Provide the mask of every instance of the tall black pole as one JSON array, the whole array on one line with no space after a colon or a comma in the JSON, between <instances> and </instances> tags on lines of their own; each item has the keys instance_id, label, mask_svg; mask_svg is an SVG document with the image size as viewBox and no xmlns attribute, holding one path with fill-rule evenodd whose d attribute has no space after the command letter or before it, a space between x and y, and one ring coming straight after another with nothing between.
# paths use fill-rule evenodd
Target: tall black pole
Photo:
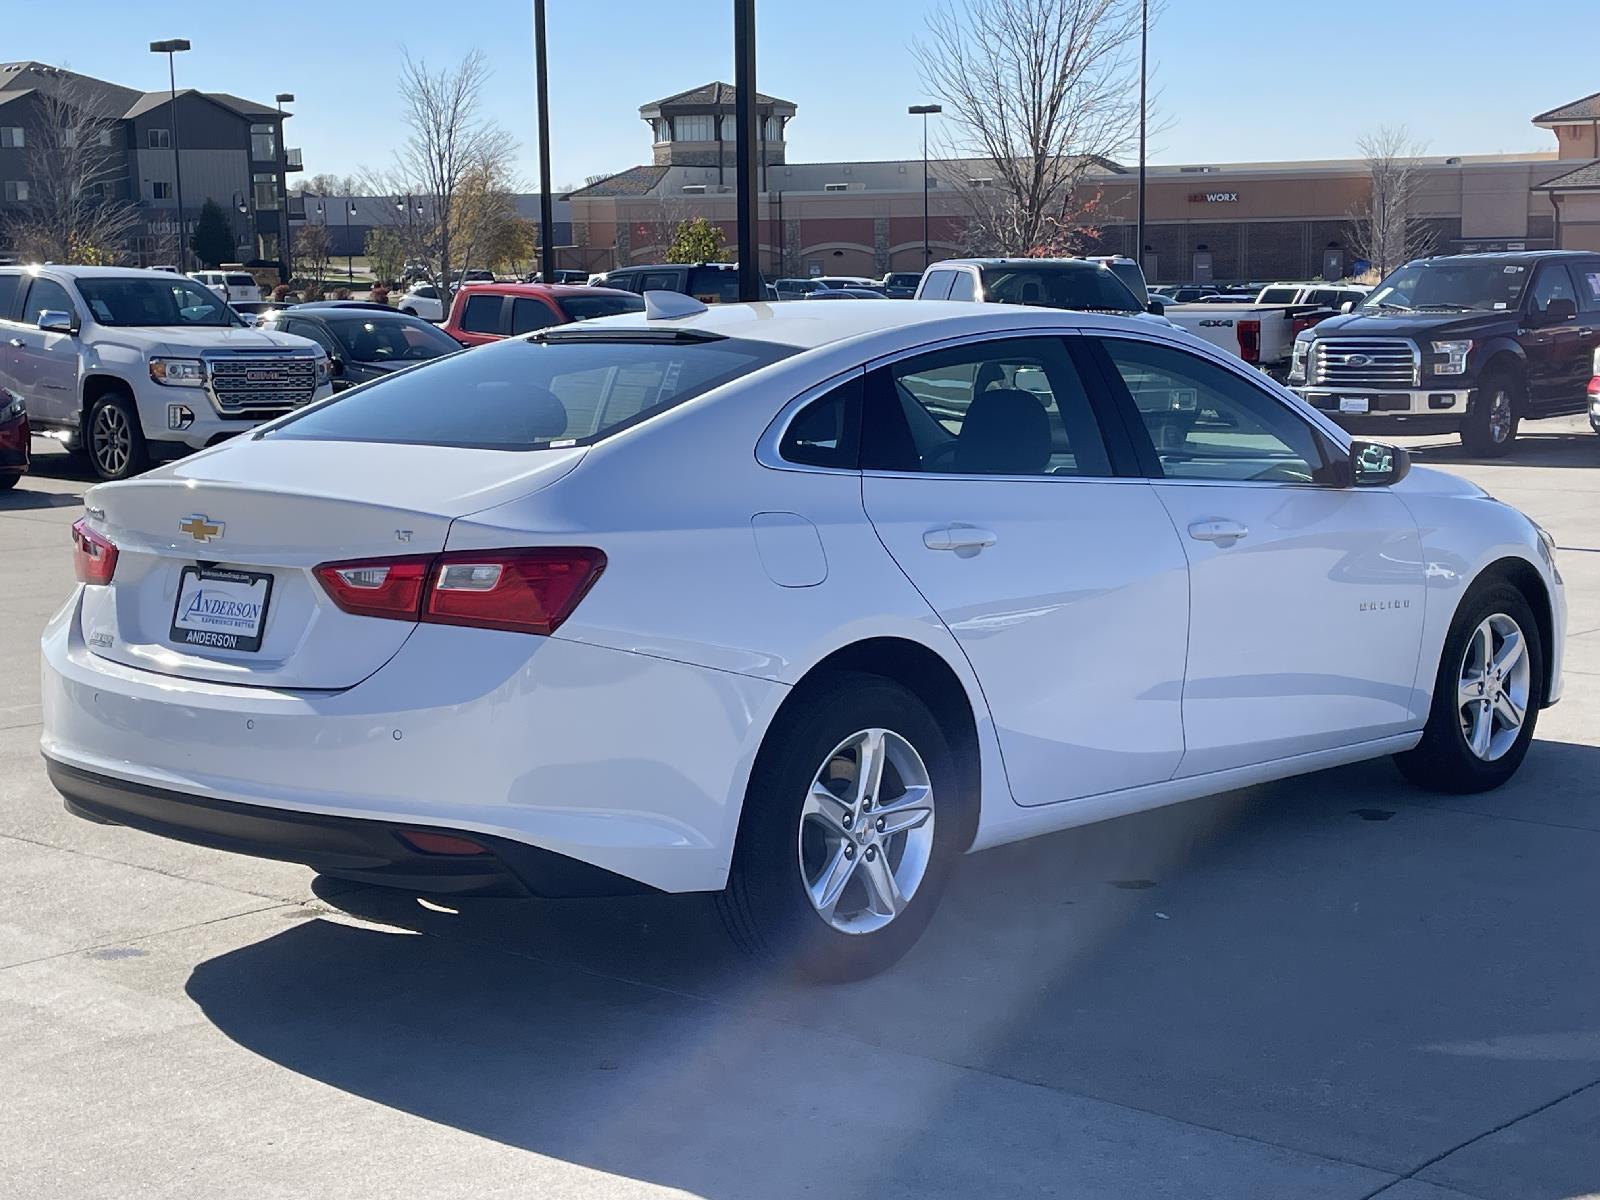
<instances>
[{"instance_id":1,"label":"tall black pole","mask_svg":"<svg viewBox=\"0 0 1600 1200\"><path fill-rule=\"evenodd\" d=\"M536 90L537 94L540 192L540 231L541 277L547 285L555 281L553 200L551 189L550 144L546 36L546 0L534 0L534 15Z\"/></svg>"},{"instance_id":2,"label":"tall black pole","mask_svg":"<svg viewBox=\"0 0 1600 1200\"><path fill-rule=\"evenodd\" d=\"M347 284L353 285L353 248L350 227L350 219L353 214L354 208L353 198L347 196L345 204L345 222L347 257Z\"/></svg>"},{"instance_id":3,"label":"tall black pole","mask_svg":"<svg viewBox=\"0 0 1600 1200\"><path fill-rule=\"evenodd\" d=\"M184 218L184 208L181 178L181 162L179 154L179 140L177 120L174 58L174 51L168 50L170 95L169 116L169 139L172 145L177 209L180 271L187 272L188 250Z\"/></svg>"},{"instance_id":4,"label":"tall black pole","mask_svg":"<svg viewBox=\"0 0 1600 1200\"><path fill-rule=\"evenodd\" d=\"M736 190L739 297L743 301L764 300L757 250L759 196L756 187L756 113L756 41L755 0L734 0L735 103L736 113Z\"/></svg>"},{"instance_id":5,"label":"tall black pole","mask_svg":"<svg viewBox=\"0 0 1600 1200\"><path fill-rule=\"evenodd\" d=\"M936 104L909 105L908 114L922 116L923 131L922 169L923 181L923 222L924 244L924 270L931 264L931 247L929 227L929 192L930 186L928 144L928 116L942 112L941 106Z\"/></svg>"},{"instance_id":6,"label":"tall black pole","mask_svg":"<svg viewBox=\"0 0 1600 1200\"><path fill-rule=\"evenodd\" d=\"M1139 148L1136 250L1135 260L1139 265L1142 273L1145 263L1146 187L1146 101L1147 65L1148 0L1141 0L1140 112L1139 117Z\"/></svg>"}]
</instances>

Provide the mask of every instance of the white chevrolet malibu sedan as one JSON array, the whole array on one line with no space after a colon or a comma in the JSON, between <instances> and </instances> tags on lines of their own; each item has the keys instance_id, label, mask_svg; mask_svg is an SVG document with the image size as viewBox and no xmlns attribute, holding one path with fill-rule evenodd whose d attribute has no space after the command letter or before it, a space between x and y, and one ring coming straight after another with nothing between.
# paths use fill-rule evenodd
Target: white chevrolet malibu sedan
<instances>
[{"instance_id":1,"label":"white chevrolet malibu sedan","mask_svg":"<svg viewBox=\"0 0 1600 1200\"><path fill-rule=\"evenodd\" d=\"M1527 754L1539 709L1558 699L1566 603L1547 533L1469 483L1410 465L1403 450L1352 439L1259 373L1174 329L1116 317L1005 306L866 300L846 305L723 305L653 293L647 311L513 338L359 387L148 475L92 489L74 535L79 585L43 634L44 753L54 783L78 816L410 890L568 896L646 889L714 892L737 939L820 979L857 978L895 961L926 926L961 853L1284 776L1390 754L1419 786L1465 792L1503 784Z\"/></svg>"}]
</instances>

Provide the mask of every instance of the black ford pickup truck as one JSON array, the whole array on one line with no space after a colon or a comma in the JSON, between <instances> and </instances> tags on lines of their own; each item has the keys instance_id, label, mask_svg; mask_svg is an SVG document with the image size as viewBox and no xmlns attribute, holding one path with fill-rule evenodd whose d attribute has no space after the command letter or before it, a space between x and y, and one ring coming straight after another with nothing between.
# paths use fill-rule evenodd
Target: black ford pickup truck
<instances>
[{"instance_id":1,"label":"black ford pickup truck","mask_svg":"<svg viewBox=\"0 0 1600 1200\"><path fill-rule=\"evenodd\" d=\"M1288 384L1311 405L1327 411L1352 432L1401 434L1458 431L1469 454L1498 457L1511 449L1520 420L1583 413L1595 349L1600 343L1600 254L1575 251L1531 251L1432 257L1411 261L1388 275L1353 312L1323 321L1297 338Z\"/></svg>"}]
</instances>

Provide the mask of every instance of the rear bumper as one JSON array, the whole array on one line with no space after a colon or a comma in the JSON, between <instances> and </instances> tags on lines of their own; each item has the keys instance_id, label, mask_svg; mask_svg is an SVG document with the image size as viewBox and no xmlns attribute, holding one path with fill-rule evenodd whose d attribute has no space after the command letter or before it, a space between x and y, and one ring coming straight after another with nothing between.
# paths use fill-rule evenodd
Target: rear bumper
<instances>
[{"instance_id":1,"label":"rear bumper","mask_svg":"<svg viewBox=\"0 0 1600 1200\"><path fill-rule=\"evenodd\" d=\"M81 635L81 588L49 624L42 639L43 754L57 766L110 781L109 787L282 814L284 821L326 818L505 840L671 892L713 890L724 886L745 785L761 734L787 689L775 682L562 639L430 625L418 626L391 660L360 683L338 691L298 691L197 681L121 664L94 653ZM307 861L302 854L274 850L272 837L253 848L248 837L230 849ZM538 888L513 854L495 853L528 888ZM385 859L371 869L401 877L410 866ZM136 812L110 819L133 825L144 819Z\"/></svg>"},{"instance_id":2,"label":"rear bumper","mask_svg":"<svg viewBox=\"0 0 1600 1200\"><path fill-rule=\"evenodd\" d=\"M493 835L473 834L469 840L483 848L480 854L427 853L404 841L405 833L435 833L460 838L459 831L371 820L302 813L214 799L134 783L75 768L46 757L47 771L70 813L98 823L124 825L175 840L258 857L301 863L323 873L373 884L436 893L525 896L557 898L629 894L653 890L640 883L548 851Z\"/></svg>"}]
</instances>

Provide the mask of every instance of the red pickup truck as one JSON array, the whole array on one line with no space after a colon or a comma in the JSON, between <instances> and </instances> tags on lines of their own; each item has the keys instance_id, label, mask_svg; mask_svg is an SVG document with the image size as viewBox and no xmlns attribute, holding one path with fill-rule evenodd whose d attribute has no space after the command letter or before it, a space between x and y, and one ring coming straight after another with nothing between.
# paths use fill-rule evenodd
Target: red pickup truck
<instances>
[{"instance_id":1,"label":"red pickup truck","mask_svg":"<svg viewBox=\"0 0 1600 1200\"><path fill-rule=\"evenodd\" d=\"M643 298L627 291L589 286L533 283L468 284L456 292L448 318L441 328L464 346L474 346L556 325L643 310Z\"/></svg>"}]
</instances>

